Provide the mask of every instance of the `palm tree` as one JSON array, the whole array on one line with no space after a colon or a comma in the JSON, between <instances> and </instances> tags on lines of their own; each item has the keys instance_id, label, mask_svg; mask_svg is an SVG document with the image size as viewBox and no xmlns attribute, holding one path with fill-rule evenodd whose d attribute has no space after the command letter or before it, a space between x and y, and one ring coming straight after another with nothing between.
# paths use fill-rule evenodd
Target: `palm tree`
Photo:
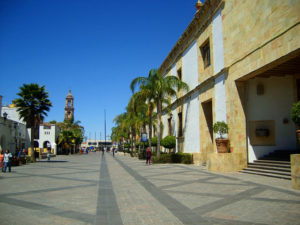
<instances>
[{"instance_id":1,"label":"palm tree","mask_svg":"<svg viewBox=\"0 0 300 225\"><path fill-rule=\"evenodd\" d=\"M160 151L161 129L161 118L162 114L163 106L168 106L170 97L177 97L177 92L181 90L189 91L188 85L180 80L175 76L162 76L158 70L152 69L149 73L148 77L137 77L132 81L130 86L132 91L134 91L135 86L139 86L141 90L147 89L148 93L147 97L149 101L154 101L156 105L157 117L157 156L160 156Z\"/></svg>"},{"instance_id":2,"label":"palm tree","mask_svg":"<svg viewBox=\"0 0 300 225\"><path fill-rule=\"evenodd\" d=\"M114 118L114 122L116 125L116 127L113 127L112 130L112 140L117 141L121 141L124 137L128 138L129 134L129 130L127 124L127 112L126 112L119 115L118 115Z\"/></svg>"},{"instance_id":3,"label":"palm tree","mask_svg":"<svg viewBox=\"0 0 300 225\"><path fill-rule=\"evenodd\" d=\"M133 80L130 85L130 88L134 94L133 93L133 97L137 103L138 104L146 104L146 115L148 115L149 137L149 146L151 146L152 133L153 121L153 112L155 107L154 96L152 90L149 86L149 82L150 80L149 78L153 76L153 71L151 70L148 77L138 77ZM136 85L137 86L139 86L139 91L134 93ZM145 132L146 131L145 126L143 132Z\"/></svg>"},{"instance_id":4,"label":"palm tree","mask_svg":"<svg viewBox=\"0 0 300 225\"><path fill-rule=\"evenodd\" d=\"M36 129L43 120L52 105L52 104L48 98L49 98L48 92L45 91L45 86L39 86L39 84L32 83L30 84L24 84L20 88L20 92L16 94L21 98L14 99L12 104L15 104L21 120L21 117L25 121L28 128L31 128L31 143L30 145L32 150L31 153L31 157L32 161L36 161L35 156L33 149L34 149L34 136Z\"/></svg>"},{"instance_id":5,"label":"palm tree","mask_svg":"<svg viewBox=\"0 0 300 225\"><path fill-rule=\"evenodd\" d=\"M63 121L65 122L58 123L58 128L59 126L62 130L62 132L60 136L59 137L59 144L60 144L69 151L69 147L73 145L75 148L79 146L82 142L83 141L84 129L80 124L82 122L78 121L75 121L75 123L73 118L72 118L68 120Z\"/></svg>"},{"instance_id":6,"label":"palm tree","mask_svg":"<svg viewBox=\"0 0 300 225\"><path fill-rule=\"evenodd\" d=\"M65 153L69 154L71 151L72 146L75 144L75 140L74 133L70 130L63 130L59 135L59 140L58 144L62 146L64 150L65 149L68 151Z\"/></svg>"},{"instance_id":7,"label":"palm tree","mask_svg":"<svg viewBox=\"0 0 300 225\"><path fill-rule=\"evenodd\" d=\"M141 98L140 92L138 92L133 94L130 100L126 109L127 109L127 113L129 125L131 126L132 139L133 147L133 151L137 150L135 148L137 139L137 135L141 133L141 131L145 132L146 116L147 110L147 106L145 103L143 98Z\"/></svg>"}]
</instances>

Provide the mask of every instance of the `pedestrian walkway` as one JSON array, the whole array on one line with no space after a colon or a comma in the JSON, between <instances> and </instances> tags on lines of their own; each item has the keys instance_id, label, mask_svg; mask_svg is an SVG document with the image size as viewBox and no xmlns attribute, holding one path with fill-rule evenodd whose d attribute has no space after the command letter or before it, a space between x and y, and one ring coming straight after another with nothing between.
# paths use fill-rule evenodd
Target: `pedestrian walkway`
<instances>
[{"instance_id":1,"label":"pedestrian walkway","mask_svg":"<svg viewBox=\"0 0 300 225\"><path fill-rule=\"evenodd\" d=\"M13 173L0 174L0 209L1 217L0 224L32 224L98 224L133 225L160 224L164 225L187 224L288 224L295 225L300 224L300 192L290 188L290 181L237 173L222 174L207 172L204 167L176 164L167 164L145 165L145 162L119 153L114 157L109 153L91 153L86 154L67 156L58 156L50 162L41 162L13 168Z\"/></svg>"}]
</instances>

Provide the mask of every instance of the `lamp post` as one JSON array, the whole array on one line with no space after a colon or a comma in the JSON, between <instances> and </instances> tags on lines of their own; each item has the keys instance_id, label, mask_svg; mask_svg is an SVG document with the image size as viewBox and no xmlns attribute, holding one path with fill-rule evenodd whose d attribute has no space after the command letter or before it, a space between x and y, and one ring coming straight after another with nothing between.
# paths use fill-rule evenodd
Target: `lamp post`
<instances>
[{"instance_id":1,"label":"lamp post","mask_svg":"<svg viewBox=\"0 0 300 225\"><path fill-rule=\"evenodd\" d=\"M146 143L148 138L147 137L147 133L145 132L144 131L141 135L141 142L143 142L143 153L145 150L145 143Z\"/></svg>"}]
</instances>

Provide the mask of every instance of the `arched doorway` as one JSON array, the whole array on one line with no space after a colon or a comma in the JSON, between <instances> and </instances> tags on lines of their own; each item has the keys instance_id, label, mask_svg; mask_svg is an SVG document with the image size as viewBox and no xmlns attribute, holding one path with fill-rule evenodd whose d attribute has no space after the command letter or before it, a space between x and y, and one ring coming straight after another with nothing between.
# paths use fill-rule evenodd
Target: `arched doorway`
<instances>
[{"instance_id":1,"label":"arched doorway","mask_svg":"<svg viewBox=\"0 0 300 225\"><path fill-rule=\"evenodd\" d=\"M6 149L6 139L4 135L2 135L0 141L0 150L1 150L5 151Z\"/></svg>"},{"instance_id":2,"label":"arched doorway","mask_svg":"<svg viewBox=\"0 0 300 225\"><path fill-rule=\"evenodd\" d=\"M43 148L47 148L47 143L49 143L51 147L51 145L49 141L45 141L43 144Z\"/></svg>"}]
</instances>

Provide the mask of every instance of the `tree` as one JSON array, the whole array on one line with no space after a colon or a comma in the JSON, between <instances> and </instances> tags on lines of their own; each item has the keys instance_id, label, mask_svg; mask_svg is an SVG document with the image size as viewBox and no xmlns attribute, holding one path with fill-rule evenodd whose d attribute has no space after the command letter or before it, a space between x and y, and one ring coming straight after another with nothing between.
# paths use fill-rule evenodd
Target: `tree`
<instances>
[{"instance_id":1,"label":"tree","mask_svg":"<svg viewBox=\"0 0 300 225\"><path fill-rule=\"evenodd\" d=\"M33 149L34 149L34 135L38 126L43 120L52 105L49 99L48 91L47 93L44 85L39 87L39 84L32 83L30 84L24 84L20 88L20 92L16 94L20 97L12 101L14 105L15 104L21 120L21 117L25 121L28 128L31 128L31 143L30 145L32 150L31 153L31 157L32 161L36 161L35 156Z\"/></svg>"},{"instance_id":2,"label":"tree","mask_svg":"<svg viewBox=\"0 0 300 225\"><path fill-rule=\"evenodd\" d=\"M59 136L59 144L65 149L67 149L67 152L73 152L71 151L70 151L72 146L75 146L76 149L82 142L83 141L84 129L80 124L82 122L78 121L75 121L75 123L73 118L70 119L65 121L61 123L58 123L58 128L59 126L62 130L61 134Z\"/></svg>"},{"instance_id":3,"label":"tree","mask_svg":"<svg viewBox=\"0 0 300 225\"><path fill-rule=\"evenodd\" d=\"M153 117L153 112L155 108L154 96L153 93L151 85L151 77L153 77L153 71L152 69L149 73L148 77L138 77L133 80L130 85L130 88L134 94L132 95L136 97L134 97L138 103L143 103L145 104L147 108L146 115L148 115L149 121L148 119L149 131L149 146L152 146L151 142L152 138ZM135 86L139 86L139 91L135 93ZM144 129L143 132L146 132L146 129Z\"/></svg>"},{"instance_id":4,"label":"tree","mask_svg":"<svg viewBox=\"0 0 300 225\"><path fill-rule=\"evenodd\" d=\"M163 106L167 107L170 103L170 97L177 97L177 92L181 90L189 91L188 85L180 80L175 76L162 76L158 70L152 69L149 73L148 77L138 77L134 79L131 83L130 87L134 92L134 88L138 85L142 91L145 89L148 91L148 99L152 101L156 104L157 118L157 156L160 156L160 152L161 130L161 121Z\"/></svg>"}]
</instances>

